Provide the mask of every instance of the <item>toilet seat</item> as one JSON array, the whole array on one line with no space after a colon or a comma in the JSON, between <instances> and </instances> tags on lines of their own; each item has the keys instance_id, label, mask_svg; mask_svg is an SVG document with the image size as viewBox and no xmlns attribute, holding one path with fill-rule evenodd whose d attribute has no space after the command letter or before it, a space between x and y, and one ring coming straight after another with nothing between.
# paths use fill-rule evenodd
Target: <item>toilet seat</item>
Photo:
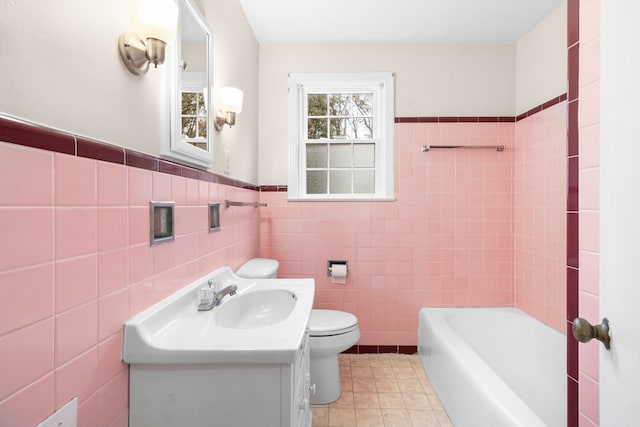
<instances>
[{"instance_id":1,"label":"toilet seat","mask_svg":"<svg viewBox=\"0 0 640 427\"><path fill-rule=\"evenodd\" d=\"M310 332L310 336L313 337L334 336L348 333L358 329L357 318L353 314L340 311L332 310L314 309L311 313L309 324Z\"/></svg>"}]
</instances>

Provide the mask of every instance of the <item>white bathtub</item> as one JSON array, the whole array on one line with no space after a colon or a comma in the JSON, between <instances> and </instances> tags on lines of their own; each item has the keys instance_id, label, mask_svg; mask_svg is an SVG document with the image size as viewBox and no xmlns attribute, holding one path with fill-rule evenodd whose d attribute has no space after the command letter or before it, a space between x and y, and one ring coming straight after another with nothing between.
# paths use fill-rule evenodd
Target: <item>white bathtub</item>
<instances>
[{"instance_id":1,"label":"white bathtub","mask_svg":"<svg viewBox=\"0 0 640 427\"><path fill-rule=\"evenodd\" d=\"M419 355L431 383L455 427L510 427L514 426L533 427L539 426L560 427L566 425L566 377L565 336L516 308L422 308L419 317Z\"/></svg>"}]
</instances>

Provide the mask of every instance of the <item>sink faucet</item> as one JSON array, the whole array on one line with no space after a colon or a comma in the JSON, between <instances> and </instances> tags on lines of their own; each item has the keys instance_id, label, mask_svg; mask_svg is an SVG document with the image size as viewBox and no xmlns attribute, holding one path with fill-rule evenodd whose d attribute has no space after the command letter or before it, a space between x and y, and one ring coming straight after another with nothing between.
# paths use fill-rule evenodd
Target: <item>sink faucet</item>
<instances>
[{"instance_id":1,"label":"sink faucet","mask_svg":"<svg viewBox=\"0 0 640 427\"><path fill-rule=\"evenodd\" d=\"M224 296L228 295L232 296L236 294L237 288L237 284L232 284L227 286L220 290L218 288L218 284L212 280L208 280L208 285L211 292L210 296L205 299L201 298L201 302L198 306L198 311L207 311L219 305Z\"/></svg>"}]
</instances>

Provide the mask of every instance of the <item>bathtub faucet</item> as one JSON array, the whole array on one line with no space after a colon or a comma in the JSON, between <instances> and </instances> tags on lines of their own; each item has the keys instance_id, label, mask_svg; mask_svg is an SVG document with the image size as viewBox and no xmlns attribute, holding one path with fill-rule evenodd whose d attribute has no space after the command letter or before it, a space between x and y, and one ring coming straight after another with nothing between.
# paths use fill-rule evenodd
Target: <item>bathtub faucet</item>
<instances>
[{"instance_id":1,"label":"bathtub faucet","mask_svg":"<svg viewBox=\"0 0 640 427\"><path fill-rule=\"evenodd\" d=\"M208 288L203 288L204 294L200 296L200 303L198 306L198 311L206 311L210 310L220 304L221 300L227 295L235 295L237 291L237 284L232 284L227 286L220 290L217 283L209 279L208 284Z\"/></svg>"}]
</instances>

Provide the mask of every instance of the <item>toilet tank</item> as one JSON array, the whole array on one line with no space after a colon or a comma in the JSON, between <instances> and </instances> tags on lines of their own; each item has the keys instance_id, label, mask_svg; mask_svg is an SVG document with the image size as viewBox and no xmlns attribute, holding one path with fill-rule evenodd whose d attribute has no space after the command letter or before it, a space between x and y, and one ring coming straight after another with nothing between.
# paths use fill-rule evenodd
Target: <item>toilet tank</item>
<instances>
[{"instance_id":1,"label":"toilet tank","mask_svg":"<svg viewBox=\"0 0 640 427\"><path fill-rule=\"evenodd\" d=\"M269 278L276 278L278 273L279 263L276 259L255 258L248 261L244 264L236 271L236 275L245 278L258 278L262 279Z\"/></svg>"}]
</instances>

